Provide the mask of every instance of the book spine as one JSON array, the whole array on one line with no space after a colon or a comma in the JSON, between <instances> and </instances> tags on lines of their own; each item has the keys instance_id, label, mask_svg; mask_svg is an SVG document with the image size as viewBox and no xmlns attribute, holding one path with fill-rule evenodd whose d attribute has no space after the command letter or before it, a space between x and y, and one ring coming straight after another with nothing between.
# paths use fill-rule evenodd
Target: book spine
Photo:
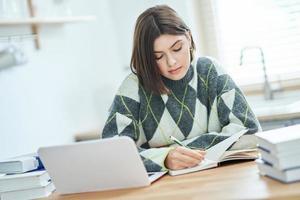
<instances>
[{"instance_id":1,"label":"book spine","mask_svg":"<svg viewBox=\"0 0 300 200\"><path fill-rule=\"evenodd\" d=\"M13 157L10 161L9 159L2 162L0 162L0 173L7 174L11 174L28 172L38 170L43 170L45 169L43 164L38 156L30 156L32 157L27 156L26 157L14 158Z\"/></svg>"}]
</instances>

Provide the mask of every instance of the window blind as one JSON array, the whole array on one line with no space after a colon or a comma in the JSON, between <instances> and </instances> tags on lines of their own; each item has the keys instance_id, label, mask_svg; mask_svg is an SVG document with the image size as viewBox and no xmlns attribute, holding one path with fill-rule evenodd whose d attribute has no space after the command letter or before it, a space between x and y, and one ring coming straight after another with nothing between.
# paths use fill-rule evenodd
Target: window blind
<instances>
[{"instance_id":1,"label":"window blind","mask_svg":"<svg viewBox=\"0 0 300 200\"><path fill-rule=\"evenodd\" d=\"M270 81L279 81L296 77L300 78L300 0L210 0L212 1L202 0L203 7L200 9L203 13L204 27L206 38L208 53L210 49L218 48L217 57L225 67L240 84L247 84L263 82L262 58L260 49L262 49L268 76ZM242 66L240 66L242 48L247 48L243 52Z\"/></svg>"}]
</instances>

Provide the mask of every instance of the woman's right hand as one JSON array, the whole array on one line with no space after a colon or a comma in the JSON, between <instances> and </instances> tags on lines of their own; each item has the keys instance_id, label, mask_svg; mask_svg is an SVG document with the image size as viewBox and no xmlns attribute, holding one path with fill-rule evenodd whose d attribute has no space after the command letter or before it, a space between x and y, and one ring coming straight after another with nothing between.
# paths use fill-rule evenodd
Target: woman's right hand
<instances>
[{"instance_id":1,"label":"woman's right hand","mask_svg":"<svg viewBox=\"0 0 300 200\"><path fill-rule=\"evenodd\" d=\"M169 152L165 160L165 166L169 169L173 170L177 170L186 168L193 167L199 164L204 158L206 152L201 150L195 150L180 146L179 146L169 151Z\"/></svg>"}]
</instances>

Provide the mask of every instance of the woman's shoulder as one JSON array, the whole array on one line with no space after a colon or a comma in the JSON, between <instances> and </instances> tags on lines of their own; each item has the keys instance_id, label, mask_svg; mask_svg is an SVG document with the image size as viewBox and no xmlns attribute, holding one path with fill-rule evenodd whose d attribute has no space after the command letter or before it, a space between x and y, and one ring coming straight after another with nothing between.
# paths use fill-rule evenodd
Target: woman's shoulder
<instances>
[{"instance_id":1,"label":"woman's shoulder","mask_svg":"<svg viewBox=\"0 0 300 200\"><path fill-rule=\"evenodd\" d=\"M131 84L135 84L138 85L139 83L137 75L132 72L128 74L124 79L125 80L123 80L121 85Z\"/></svg>"},{"instance_id":2,"label":"woman's shoulder","mask_svg":"<svg viewBox=\"0 0 300 200\"><path fill-rule=\"evenodd\" d=\"M214 75L218 76L222 75L227 73L226 72L223 68L221 64L220 64L218 60L212 57L207 56L203 56L196 59L196 63L197 73L201 75L216 74Z\"/></svg>"},{"instance_id":3,"label":"woman's shoulder","mask_svg":"<svg viewBox=\"0 0 300 200\"><path fill-rule=\"evenodd\" d=\"M137 101L139 101L138 91L139 89L139 82L138 78L134 73L130 73L130 74L126 76L124 80L122 82L118 90L117 95L125 96L129 98L133 99Z\"/></svg>"}]
</instances>

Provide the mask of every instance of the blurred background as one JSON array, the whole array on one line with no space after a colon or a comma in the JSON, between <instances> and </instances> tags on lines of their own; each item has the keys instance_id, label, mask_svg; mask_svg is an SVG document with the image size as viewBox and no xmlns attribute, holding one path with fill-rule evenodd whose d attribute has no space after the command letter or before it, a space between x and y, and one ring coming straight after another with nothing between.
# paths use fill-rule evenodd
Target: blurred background
<instances>
[{"instance_id":1,"label":"blurred background","mask_svg":"<svg viewBox=\"0 0 300 200\"><path fill-rule=\"evenodd\" d=\"M87 0L0 0L0 159L36 151L38 147L99 138L103 126L108 115L108 110L118 87L130 71L129 66L132 47L134 23L139 14L149 7L159 4L166 4L174 8L190 27L196 43L198 56L210 56L218 59L241 88L265 130L300 123L300 0L185 0Z\"/></svg>"}]
</instances>

